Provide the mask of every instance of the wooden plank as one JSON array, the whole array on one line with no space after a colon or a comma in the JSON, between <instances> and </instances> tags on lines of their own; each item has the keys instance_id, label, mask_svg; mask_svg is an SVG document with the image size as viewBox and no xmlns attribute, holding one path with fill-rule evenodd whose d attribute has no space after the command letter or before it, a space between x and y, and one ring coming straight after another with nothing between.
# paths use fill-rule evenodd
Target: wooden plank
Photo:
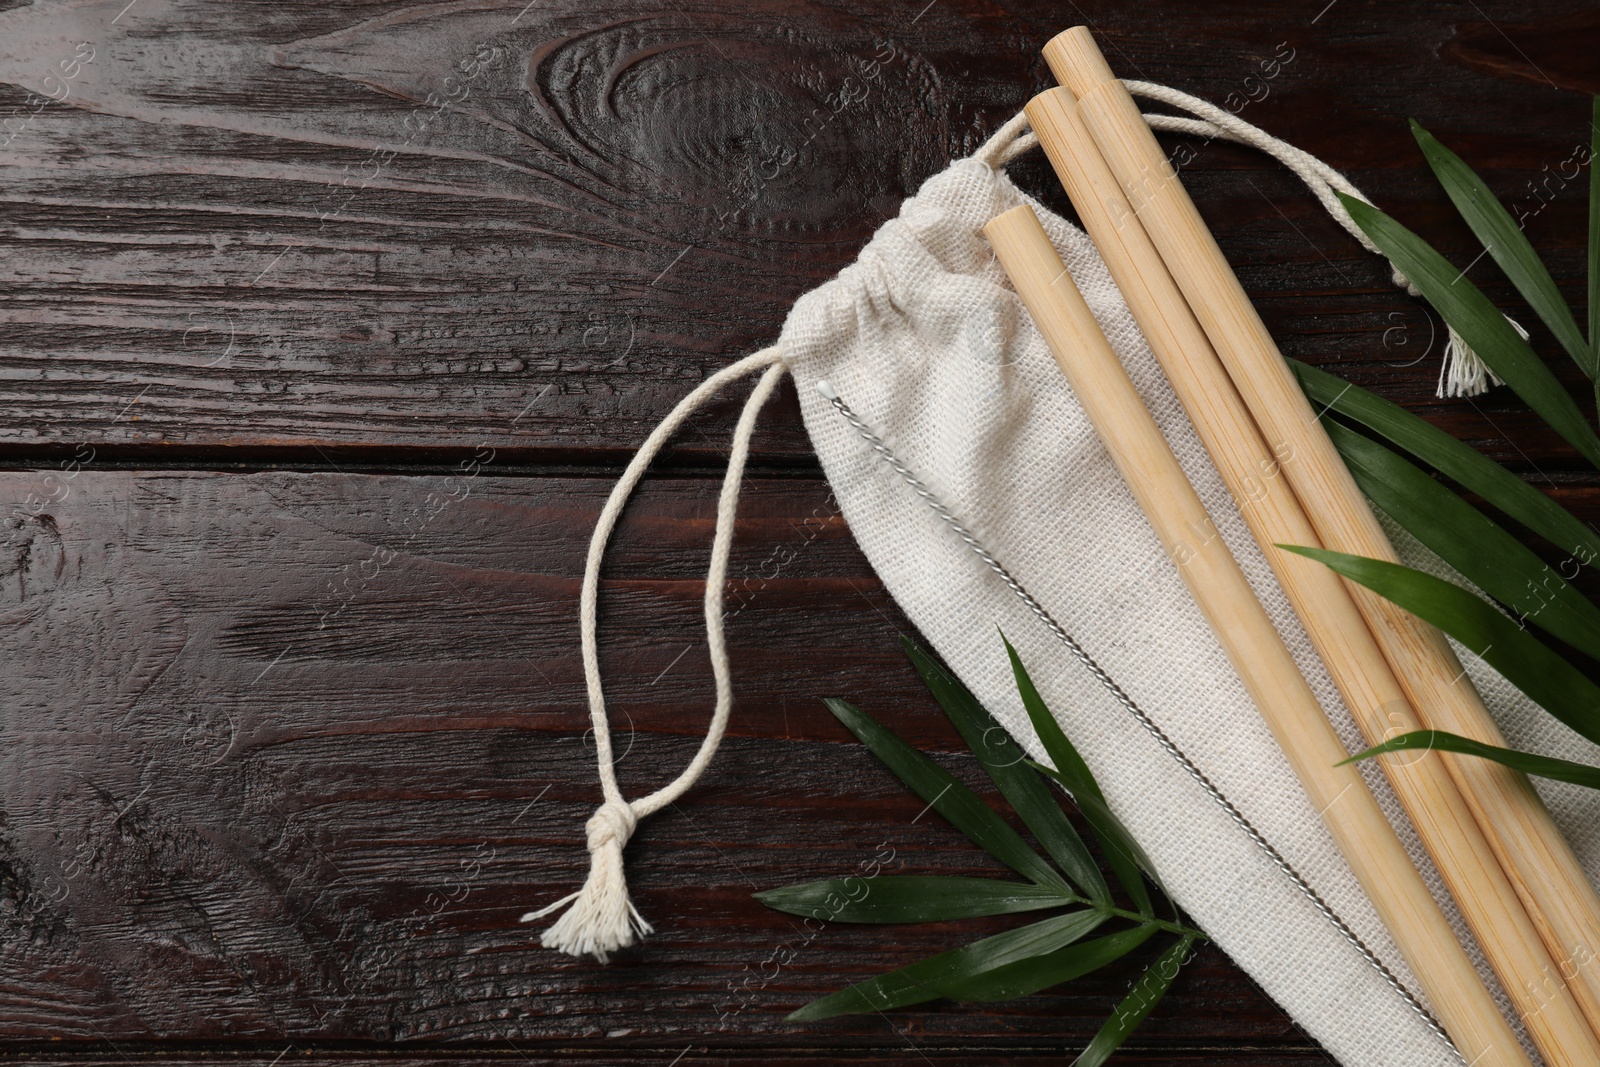
<instances>
[{"instance_id":1,"label":"wooden plank","mask_svg":"<svg viewBox=\"0 0 1600 1067\"><path fill-rule=\"evenodd\" d=\"M846 1067L893 1062L925 1062L947 1067L987 1067L999 1061L1008 1064L1061 1063L1063 1052L1059 1046L966 1042L950 1047L894 1041L858 1049L829 1050L824 1060L811 1048L743 1049L702 1039L678 1045L593 1050L520 1041L464 1050L373 1052L360 1047L331 1052L293 1044L187 1052L118 1043L113 1053L65 1058L48 1050L26 1052L24 1061L0 1055L0 1062L25 1062L35 1067L114 1067L150 1062L180 1067L225 1063L245 1067L431 1067L444 1063L457 1067L517 1064L527 1067L575 1063L601 1065L682 1063L685 1067L749 1067L830 1064ZM1214 1067L1225 1064L1240 1067L1323 1067L1334 1062L1314 1049L1252 1047L1225 1051L1204 1047L1152 1051L1126 1046L1117 1053L1117 1067Z\"/></svg>"},{"instance_id":2,"label":"wooden plank","mask_svg":"<svg viewBox=\"0 0 1600 1067\"><path fill-rule=\"evenodd\" d=\"M1326 158L1466 264L1476 251L1434 187L1402 121L1416 115L1457 148L1517 207L1569 296L1581 290L1582 194L1570 156L1586 128L1588 65L1561 49L1589 24L1581 0L1460 9L1342 3L1304 20L1258 4L1087 3L1076 13L1034 0L1006 12L969 0L848 10L807 0L684 7L474 0L410 7L296 1L260 10L225 4L66 0L0 10L0 111L8 115L0 159L0 448L15 458L87 442L125 456L186 459L226 454L316 461L341 449L394 456L492 446L511 456L558 458L586 448L616 458L708 371L772 339L793 299L837 272L925 178L975 146L1047 79L1036 48L1073 18L1092 21L1129 71L1205 95ZM1499 396L1473 406L1431 404L1438 326L1272 162L1232 146L1174 142L1198 200L1287 352L1339 368L1485 442L1511 434L1535 462L1571 466L1569 453ZM809 453L792 396L779 403L759 449L769 457ZM680 452L719 452L732 417L726 404L681 443ZM1019 181L1063 207L1038 161L1017 164Z\"/></svg>"},{"instance_id":3,"label":"wooden plank","mask_svg":"<svg viewBox=\"0 0 1600 1067\"><path fill-rule=\"evenodd\" d=\"M1294 19L1254 4L1059 5L702 3L690 7L479 0L413 6L295 0L273 6L61 0L0 7L0 462L47 472L0 474L13 517L0 558L0 612L10 621L0 857L0 1063L112 1063L707 1062L1034 1062L1085 1040L1134 970L995 1010L951 1008L798 1028L781 1017L804 999L987 927L829 931L809 940L747 896L757 886L847 872L883 842L933 871L990 869L853 745L816 702L820 686L855 697L966 776L973 770L897 652L902 619L853 547L810 463L792 392L779 395L756 446L762 476L748 481L733 571L730 629L740 707L712 777L629 849L639 900L663 932L609 970L552 956L514 918L582 877L581 822L596 799L575 650L574 597L587 533L615 463L704 374L772 338L793 298L831 276L926 177L971 148L1045 82L1036 47L1068 20L1090 20L1139 74L1214 99L1330 161L1464 265L1476 254L1404 132L1412 114L1458 149L1514 207L1572 301L1580 300L1583 183L1565 177L1593 85L1592 14L1574 0L1449 10L1347 1ZM1196 196L1284 348L1405 402L1560 494L1587 519L1600 515L1580 464L1502 391L1466 404L1431 400L1438 327L1274 165L1243 149L1173 140ZM736 397L695 420L675 449L678 478L652 482L630 513L608 567L604 646L611 696L636 745L621 771L633 788L665 780L691 751L711 690L697 627L715 484L693 473L724 452ZM1240 973L1213 951L1200 958L1119 1063L1328 1063ZM279 464L318 473L146 474L139 466ZM1014 167L1024 187L1064 207L1039 161ZM1509 309L1516 301L1485 260L1470 273ZM1264 79L1281 41L1296 57Z\"/></svg>"},{"instance_id":4,"label":"wooden plank","mask_svg":"<svg viewBox=\"0 0 1600 1067\"><path fill-rule=\"evenodd\" d=\"M751 891L864 869L993 875L998 869L875 763L818 704L820 695L848 694L973 783L982 776L903 660L896 636L907 627L856 550L822 483L811 478L751 479L731 572L741 599L728 624L739 704L717 763L686 800L651 819L628 853L636 901L661 932L605 967L543 951L518 915L575 887L586 867L580 828L598 799L575 643L576 591L589 530L610 483L596 479L82 472L72 476L0 474L0 501L9 503L0 610L8 631L0 838L0 1053L40 1063L68 1048L84 1063L123 1049L177 1063L185 1041L241 1041L244 1056L338 1042L445 1041L495 1059L526 1043L534 1060L627 1058L693 1046L728 1064L826 1049L841 1062L921 1051L939 1062L973 1062L1002 1050L1029 1060L1087 1039L1151 953L1057 993L999 1006L950 1007L802 1026L782 1022L788 1010L844 983L1013 924L1010 919L906 928L809 926L759 906ZM626 788L637 792L672 775L690 756L710 704L709 672L696 627L715 494L706 480L656 479L630 508L603 586L603 651ZM1216 951L1207 949L1138 1039L1147 1056L1192 1063L1324 1062L1286 1018Z\"/></svg>"}]
</instances>

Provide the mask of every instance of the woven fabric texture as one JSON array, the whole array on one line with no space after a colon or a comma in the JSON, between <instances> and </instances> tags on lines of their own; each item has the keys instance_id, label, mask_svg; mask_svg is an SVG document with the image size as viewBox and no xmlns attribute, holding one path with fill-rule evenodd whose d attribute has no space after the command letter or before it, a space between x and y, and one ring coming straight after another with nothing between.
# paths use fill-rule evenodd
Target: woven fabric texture
<instances>
[{"instance_id":1,"label":"woven fabric texture","mask_svg":"<svg viewBox=\"0 0 1600 1067\"><path fill-rule=\"evenodd\" d=\"M1448 1048L1203 792L1056 642L1040 623L869 448L813 387L825 378L1169 734L1411 989L1414 981L1100 443L979 231L989 219L1023 202L1033 206L1201 497L1347 745L1365 745L1089 239L979 159L963 159L932 178L875 235L852 266L796 302L779 343L795 376L808 431L851 530L892 596L947 663L1035 757L1044 758L1016 695L997 627L1016 645L1053 710L1100 778L1113 807L1143 843L1177 902L1317 1040L1349 1067L1443 1067L1456 1061ZM1554 755L1593 760L1600 752L1532 704L1480 662L1468 667L1513 743ZM1600 799L1574 787L1540 785L1592 876L1600 867ZM1467 945L1471 941L1379 772L1367 764L1368 780ZM1407 537L1396 537L1407 562L1437 571L1441 565Z\"/></svg>"}]
</instances>

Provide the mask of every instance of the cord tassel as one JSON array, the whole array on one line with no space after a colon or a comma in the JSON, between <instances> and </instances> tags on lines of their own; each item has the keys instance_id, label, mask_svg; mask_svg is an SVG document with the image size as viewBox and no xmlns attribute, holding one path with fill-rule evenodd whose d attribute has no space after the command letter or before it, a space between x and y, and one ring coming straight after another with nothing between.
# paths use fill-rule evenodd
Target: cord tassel
<instances>
[{"instance_id":1,"label":"cord tassel","mask_svg":"<svg viewBox=\"0 0 1600 1067\"><path fill-rule=\"evenodd\" d=\"M1492 387L1504 384L1457 332L1453 327L1449 327L1447 340L1436 395L1442 398L1457 397L1472 397L1482 394ZM1517 321L1506 315L1507 320L1522 339L1527 340L1530 335Z\"/></svg>"},{"instance_id":2,"label":"cord tassel","mask_svg":"<svg viewBox=\"0 0 1600 1067\"><path fill-rule=\"evenodd\" d=\"M1153 130L1227 140L1250 145L1276 158L1302 179L1337 222L1371 252L1382 254L1377 246L1358 226L1338 198L1339 192L1371 204L1370 200L1334 168L1312 155L1268 134L1208 101L1156 83L1125 79L1124 84L1129 92L1185 111L1198 118L1146 113L1145 120ZM1442 398L1475 396L1503 383L1453 328L1449 328L1436 394ZM1396 267L1391 275L1395 284L1414 297L1421 297L1420 290ZM1507 316L1515 330L1526 340L1529 333ZM1020 142L1007 159L1033 146ZM1025 126L1008 127L1011 137L1018 138Z\"/></svg>"},{"instance_id":3,"label":"cord tassel","mask_svg":"<svg viewBox=\"0 0 1600 1067\"><path fill-rule=\"evenodd\" d=\"M600 963L607 963L612 952L629 946L654 930L631 901L626 882L622 851L638 823L632 806L624 802L607 800L586 823L587 844L592 866L581 889L542 909L522 915L520 922L536 921L566 906L567 910L542 934L541 945L574 956L593 955Z\"/></svg>"}]
</instances>

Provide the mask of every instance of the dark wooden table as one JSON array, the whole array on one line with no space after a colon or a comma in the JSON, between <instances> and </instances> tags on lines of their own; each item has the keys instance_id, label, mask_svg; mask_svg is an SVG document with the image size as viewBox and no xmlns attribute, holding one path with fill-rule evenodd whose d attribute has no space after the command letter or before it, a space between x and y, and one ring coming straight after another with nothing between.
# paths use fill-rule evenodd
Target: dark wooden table
<instances>
[{"instance_id":1,"label":"dark wooden table","mask_svg":"<svg viewBox=\"0 0 1600 1067\"><path fill-rule=\"evenodd\" d=\"M576 595L588 533L620 464L671 404L710 371L773 339L791 301L841 268L920 182L975 146L1048 80L1037 50L1054 31L1088 21L1122 72L1202 94L1328 160L1464 265L1475 251L1414 149L1403 120L1415 116L1468 158L1521 213L1573 304L1582 304L1584 178L1571 160L1585 133L1599 18L1581 0L1303 3L669 2L462 0L446 3L0 0L0 499L5 500L0 845L0 1060L36 1064L996 1063L1061 1062L1094 1031L1143 958L1057 992L987 1009L952 1005L802 1026L783 1016L816 994L1007 922L906 929L830 928L812 937L751 899L752 890L846 872L883 847L905 871L982 872L990 865L847 738L817 699L847 694L969 776L974 768L897 651L906 624L849 538L809 449L791 388L769 411L747 479L732 572L743 593L729 628L738 698L729 740L701 786L650 822L628 851L635 897L660 932L605 968L543 951L518 915L574 888L586 867L580 827L598 799L577 650ZM1595 517L1597 480L1502 390L1468 403L1434 401L1440 327L1278 167L1242 148L1193 144L1189 186L1283 347L1420 410ZM605 571L603 651L630 794L664 782L693 752L711 703L699 612L717 481L737 397L693 422L630 509ZM1118 1061L1126 1064L1313 1065L1331 1061L1217 950L1206 950ZM1014 165L1023 185L1065 208L1040 161ZM898 66L863 95L858 72L888 44ZM1485 259L1471 273L1508 308L1511 292ZM1574 389L1578 374L1539 329L1534 339Z\"/></svg>"}]
</instances>

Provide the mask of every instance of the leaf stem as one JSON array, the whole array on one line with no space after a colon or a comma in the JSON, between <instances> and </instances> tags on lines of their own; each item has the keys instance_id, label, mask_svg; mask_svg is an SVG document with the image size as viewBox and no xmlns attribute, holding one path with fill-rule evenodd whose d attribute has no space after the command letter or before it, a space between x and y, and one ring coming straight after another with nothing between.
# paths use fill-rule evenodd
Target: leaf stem
<instances>
[{"instance_id":1,"label":"leaf stem","mask_svg":"<svg viewBox=\"0 0 1600 1067\"><path fill-rule=\"evenodd\" d=\"M1083 904L1092 909L1108 916L1126 919L1139 925L1148 925L1181 937L1209 940L1203 931L1185 926L1180 923L1164 920L1073 895L1069 897L1063 895L1064 902L1075 904Z\"/></svg>"}]
</instances>

